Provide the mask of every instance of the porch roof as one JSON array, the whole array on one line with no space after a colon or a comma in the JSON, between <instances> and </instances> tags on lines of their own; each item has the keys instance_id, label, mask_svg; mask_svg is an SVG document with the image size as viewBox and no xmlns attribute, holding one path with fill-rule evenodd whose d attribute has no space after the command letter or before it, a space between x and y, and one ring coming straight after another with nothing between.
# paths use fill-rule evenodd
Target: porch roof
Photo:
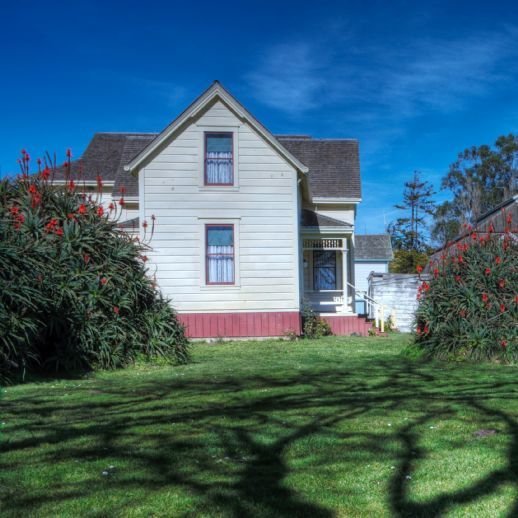
<instances>
[{"instance_id":1,"label":"porch roof","mask_svg":"<svg viewBox=\"0 0 518 518\"><path fill-rule=\"evenodd\" d=\"M325 229L330 227L335 228L339 227L344 229L352 229L353 227L351 224L326 216L317 213L310 210L304 209L301 215L301 226L307 228L321 228Z\"/></svg>"}]
</instances>

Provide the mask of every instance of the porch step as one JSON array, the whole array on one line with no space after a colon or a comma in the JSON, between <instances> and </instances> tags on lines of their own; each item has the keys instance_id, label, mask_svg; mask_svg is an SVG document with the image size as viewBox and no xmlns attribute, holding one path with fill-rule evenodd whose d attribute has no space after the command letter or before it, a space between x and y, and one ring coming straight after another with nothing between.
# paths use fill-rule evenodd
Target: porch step
<instances>
[{"instance_id":1,"label":"porch step","mask_svg":"<svg viewBox=\"0 0 518 518\"><path fill-rule=\"evenodd\" d=\"M372 323L368 321L363 317L355 315L321 315L322 319L329 323L333 334L339 336L348 336L352 334L357 334L361 336L368 336L368 330L372 327Z\"/></svg>"}]
</instances>

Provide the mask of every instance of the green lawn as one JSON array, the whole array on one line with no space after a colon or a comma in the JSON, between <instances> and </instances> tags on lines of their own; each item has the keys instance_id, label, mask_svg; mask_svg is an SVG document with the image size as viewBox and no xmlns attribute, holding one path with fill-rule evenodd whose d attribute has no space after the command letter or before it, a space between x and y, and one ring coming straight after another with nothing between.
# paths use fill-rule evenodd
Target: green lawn
<instances>
[{"instance_id":1,"label":"green lawn","mask_svg":"<svg viewBox=\"0 0 518 518\"><path fill-rule=\"evenodd\" d=\"M414 362L399 355L407 339L397 335L386 338L331 338L314 341L287 342L277 341L194 345L192 364L181 367L136 367L124 371L100 373L83 379L45 381L7 388L0 405L3 424L0 454L0 516L212 516L347 516L518 516L518 367ZM475 432L483 429L497 432L480 438Z\"/></svg>"}]
</instances>

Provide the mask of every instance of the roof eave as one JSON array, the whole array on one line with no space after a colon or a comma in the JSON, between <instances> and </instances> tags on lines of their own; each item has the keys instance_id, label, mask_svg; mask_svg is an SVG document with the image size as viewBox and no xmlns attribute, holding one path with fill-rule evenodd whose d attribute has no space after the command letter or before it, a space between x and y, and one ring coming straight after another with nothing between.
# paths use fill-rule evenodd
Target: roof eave
<instances>
[{"instance_id":1,"label":"roof eave","mask_svg":"<svg viewBox=\"0 0 518 518\"><path fill-rule=\"evenodd\" d=\"M316 233L320 234L327 233L333 234L340 233L346 233L350 234L354 232L354 228L352 226L350 227L336 226L338 227L321 227L317 226L309 227L301 227L301 233Z\"/></svg>"},{"instance_id":2,"label":"roof eave","mask_svg":"<svg viewBox=\"0 0 518 518\"><path fill-rule=\"evenodd\" d=\"M362 200L362 198L350 197L338 198L340 197L313 197L312 200L313 203L326 204L359 204Z\"/></svg>"}]
</instances>

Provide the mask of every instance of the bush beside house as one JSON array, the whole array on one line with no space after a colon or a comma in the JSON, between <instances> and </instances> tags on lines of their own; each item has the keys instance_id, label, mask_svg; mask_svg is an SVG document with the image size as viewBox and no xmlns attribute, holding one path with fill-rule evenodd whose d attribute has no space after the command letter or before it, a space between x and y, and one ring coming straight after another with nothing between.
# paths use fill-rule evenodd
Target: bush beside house
<instances>
[{"instance_id":1,"label":"bush beside house","mask_svg":"<svg viewBox=\"0 0 518 518\"><path fill-rule=\"evenodd\" d=\"M183 330L167 300L163 299L146 273L146 246L117 229L117 223L105 212L115 213L124 202L123 198L106 211L90 197L77 193L74 179L70 178L65 188L52 185L53 170L45 168L36 175L28 175L29 157L25 152L21 160L23 174L14 180L2 180L0 186L0 375L6 377L37 368L64 370L122 367L141 355L147 358L161 357L169 361L182 362L187 360L187 343ZM70 156L64 167L70 167Z\"/></svg>"}]
</instances>

